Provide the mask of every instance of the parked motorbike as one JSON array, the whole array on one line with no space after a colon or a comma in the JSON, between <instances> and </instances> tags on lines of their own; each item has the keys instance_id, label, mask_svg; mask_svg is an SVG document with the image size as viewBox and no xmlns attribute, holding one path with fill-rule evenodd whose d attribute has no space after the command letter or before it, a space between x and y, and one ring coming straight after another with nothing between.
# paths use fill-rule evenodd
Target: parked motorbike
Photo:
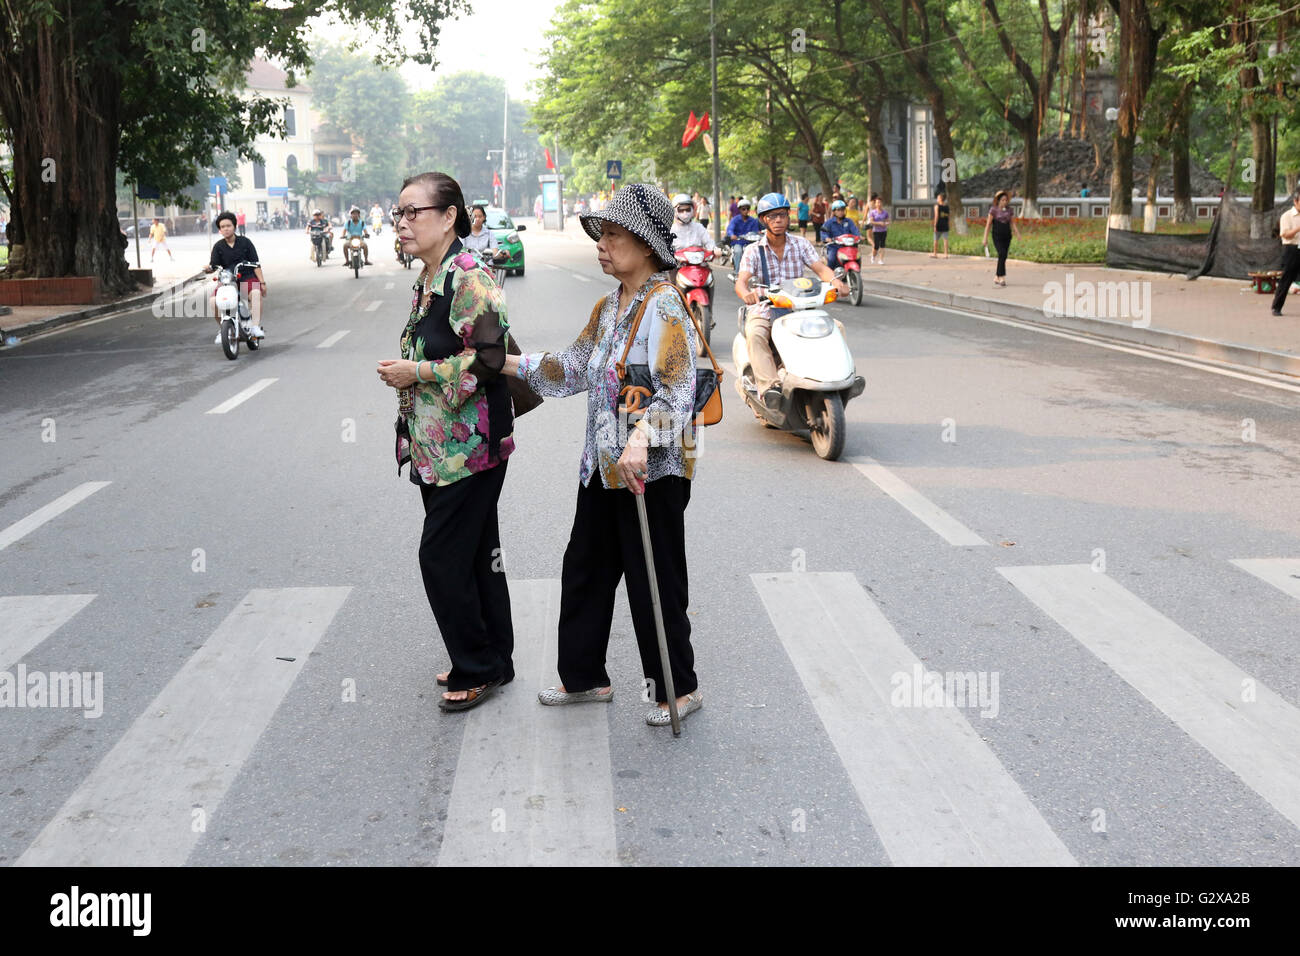
<instances>
[{"instance_id":1,"label":"parked motorbike","mask_svg":"<svg viewBox=\"0 0 1300 956\"><path fill-rule=\"evenodd\" d=\"M234 269L219 268L213 278L216 283L215 304L220 321L220 334L222 349L228 359L234 360L238 357L239 342L245 342L251 352L260 348L260 337L248 335L247 327L251 324L250 304L247 298L239 294L237 277L241 269L259 267L260 263L245 261L236 265Z\"/></svg>"},{"instance_id":2,"label":"parked motorbike","mask_svg":"<svg viewBox=\"0 0 1300 956\"><path fill-rule=\"evenodd\" d=\"M836 247L837 266L835 272L836 277L844 280L849 288L849 300L855 306L859 306L862 300L863 288L858 246L861 238L846 233L826 243L826 248Z\"/></svg>"},{"instance_id":3,"label":"parked motorbike","mask_svg":"<svg viewBox=\"0 0 1300 956\"><path fill-rule=\"evenodd\" d=\"M736 390L758 419L773 428L801 434L807 432L816 454L824 460L836 460L842 452L846 434L845 405L865 390L865 379L856 373L854 361L840 326L821 307L838 297L832 285L815 278L801 277L792 281L788 290L778 283L766 287L755 281L750 286L769 302L774 311L771 332L771 345L779 372L780 402L770 408L753 381L753 373L744 332L747 306L741 305L738 314L739 332L733 341L732 354L737 372Z\"/></svg>"},{"instance_id":4,"label":"parked motorbike","mask_svg":"<svg viewBox=\"0 0 1300 956\"><path fill-rule=\"evenodd\" d=\"M675 279L676 283L685 295L689 306L694 313L699 327L703 331L704 341L711 346L711 332L715 324L712 317L713 307L713 273L708 263L711 254L699 245L677 249L674 254L678 264ZM700 356L704 354L703 342L698 349Z\"/></svg>"}]
</instances>

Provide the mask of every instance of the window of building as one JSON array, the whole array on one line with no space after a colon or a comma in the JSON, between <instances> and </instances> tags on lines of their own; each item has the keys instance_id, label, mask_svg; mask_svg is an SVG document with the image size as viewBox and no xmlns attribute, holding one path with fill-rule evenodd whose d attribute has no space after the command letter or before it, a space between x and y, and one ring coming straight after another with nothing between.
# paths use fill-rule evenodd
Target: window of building
<instances>
[{"instance_id":1,"label":"window of building","mask_svg":"<svg viewBox=\"0 0 1300 956\"><path fill-rule=\"evenodd\" d=\"M265 164L256 162L253 165L253 185L255 189L266 189L266 183Z\"/></svg>"},{"instance_id":2,"label":"window of building","mask_svg":"<svg viewBox=\"0 0 1300 956\"><path fill-rule=\"evenodd\" d=\"M292 107L286 106L284 110L286 133L287 137L292 137L296 136L296 123L295 112Z\"/></svg>"}]
</instances>

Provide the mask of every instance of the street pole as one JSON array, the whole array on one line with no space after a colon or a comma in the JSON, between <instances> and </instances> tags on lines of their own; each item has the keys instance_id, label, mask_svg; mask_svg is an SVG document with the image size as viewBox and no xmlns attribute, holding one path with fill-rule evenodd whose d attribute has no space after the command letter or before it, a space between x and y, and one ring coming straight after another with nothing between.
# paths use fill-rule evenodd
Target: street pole
<instances>
[{"instance_id":1,"label":"street pole","mask_svg":"<svg viewBox=\"0 0 1300 956\"><path fill-rule=\"evenodd\" d=\"M502 183L502 193L501 198L502 206L506 211L509 216L509 209L507 195L508 142L508 114L509 102L508 83L506 87L503 123L503 142L501 179Z\"/></svg>"},{"instance_id":2,"label":"street pole","mask_svg":"<svg viewBox=\"0 0 1300 956\"><path fill-rule=\"evenodd\" d=\"M142 269L141 259L139 233L139 221L136 202L136 190L139 183L132 182L132 206L134 229L134 234L137 257L137 269Z\"/></svg>"},{"instance_id":3,"label":"street pole","mask_svg":"<svg viewBox=\"0 0 1300 956\"><path fill-rule=\"evenodd\" d=\"M560 231L564 231L565 208L562 177L559 172L560 160L560 152L558 134L555 134L555 150L554 157L557 189L559 201L559 214L558 218Z\"/></svg>"},{"instance_id":4,"label":"street pole","mask_svg":"<svg viewBox=\"0 0 1300 956\"><path fill-rule=\"evenodd\" d=\"M720 174L719 151L720 130L717 101L717 66L716 41L715 0L710 0L710 48L711 70L711 93L712 159L714 203L712 213L715 245L721 242L721 219L723 212L720 194Z\"/></svg>"}]
</instances>

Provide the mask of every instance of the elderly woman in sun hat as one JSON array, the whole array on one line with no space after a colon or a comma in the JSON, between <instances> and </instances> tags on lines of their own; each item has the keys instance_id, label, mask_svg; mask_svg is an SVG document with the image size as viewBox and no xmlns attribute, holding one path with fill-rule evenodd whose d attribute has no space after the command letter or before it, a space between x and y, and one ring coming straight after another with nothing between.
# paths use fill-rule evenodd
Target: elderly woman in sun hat
<instances>
[{"instance_id":1,"label":"elderly woman in sun hat","mask_svg":"<svg viewBox=\"0 0 1300 956\"><path fill-rule=\"evenodd\" d=\"M694 442L688 438L694 406L697 334L681 296L671 281L673 208L664 192L649 184L631 184L619 190L603 210L579 217L584 229L597 243L597 262L619 283L593 307L589 320L572 345L560 351L506 357L505 374L516 374L540 395L560 397L587 392L586 438L580 465L576 512L563 562L557 667L562 683L538 694L545 705L612 700L613 691L605 663L617 585L624 578L644 675L658 703L645 717L652 727L670 724L635 496L644 494L673 680L683 718L702 706L690 637L684 519L695 469ZM631 430L618 414L620 383L616 367L632 337L626 365L649 365L653 393L644 407L644 415Z\"/></svg>"}]
</instances>

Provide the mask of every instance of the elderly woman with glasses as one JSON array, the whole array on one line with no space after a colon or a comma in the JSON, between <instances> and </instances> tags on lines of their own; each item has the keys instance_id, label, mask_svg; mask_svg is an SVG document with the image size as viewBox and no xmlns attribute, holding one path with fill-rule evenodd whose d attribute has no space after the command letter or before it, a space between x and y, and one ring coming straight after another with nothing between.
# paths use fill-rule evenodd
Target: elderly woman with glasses
<instances>
[{"instance_id":1,"label":"elderly woman with glasses","mask_svg":"<svg viewBox=\"0 0 1300 956\"><path fill-rule=\"evenodd\" d=\"M661 191L647 184L631 184L619 190L603 211L579 217L584 229L597 243L597 262L619 283L597 303L577 340L564 351L506 357L505 373L518 375L541 395L561 397L586 391L588 416L574 522L563 562L557 667L562 683L538 694L542 705L611 701L614 692L605 665L616 590L624 578L644 677L658 704L645 717L650 726L667 726L670 720L635 495L644 495L673 683L682 718L702 706L690 637L684 522L695 464L692 428L697 333L680 294L667 276L675 261L672 251L673 206ZM619 413L619 362L626 356L626 365L647 365L653 387L641 418L630 431Z\"/></svg>"},{"instance_id":2,"label":"elderly woman with glasses","mask_svg":"<svg viewBox=\"0 0 1300 956\"><path fill-rule=\"evenodd\" d=\"M447 174L432 172L411 177L403 183L396 222L401 249L425 262L400 342L402 359L380 360L377 371L383 382L399 391L397 467L410 460L410 480L420 488L426 514L418 554L426 594L453 666L436 680L448 687L439 706L445 711L465 710L478 705L498 687L513 679L513 628L506 576L500 568L497 506L513 443L513 410L506 379L501 374L509 343L505 302L499 287L461 244L471 228L461 187Z\"/></svg>"}]
</instances>

